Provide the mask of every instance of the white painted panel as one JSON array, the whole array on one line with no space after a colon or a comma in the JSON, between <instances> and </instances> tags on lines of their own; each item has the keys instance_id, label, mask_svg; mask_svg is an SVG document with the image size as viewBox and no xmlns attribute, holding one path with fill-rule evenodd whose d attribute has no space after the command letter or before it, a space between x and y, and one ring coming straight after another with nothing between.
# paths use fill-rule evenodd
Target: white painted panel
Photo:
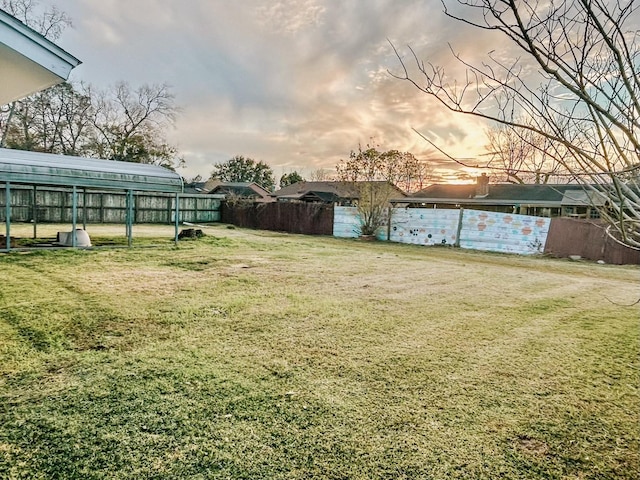
<instances>
[{"instance_id":1,"label":"white painted panel","mask_svg":"<svg viewBox=\"0 0 640 480\"><path fill-rule=\"evenodd\" d=\"M391 241L414 244L427 245L452 245L456 243L458 226L460 214L460 210L412 208L394 209L391 221Z\"/></svg>"},{"instance_id":2,"label":"white painted panel","mask_svg":"<svg viewBox=\"0 0 640 480\"><path fill-rule=\"evenodd\" d=\"M532 254L541 253L544 249L551 218L471 210L465 210L463 216L460 243L460 248L520 254Z\"/></svg>"},{"instance_id":3,"label":"white painted panel","mask_svg":"<svg viewBox=\"0 0 640 480\"><path fill-rule=\"evenodd\" d=\"M334 215L333 236L344 238L357 238L359 235L359 230L360 220L355 207L350 207L334 206Z\"/></svg>"},{"instance_id":4,"label":"white painted panel","mask_svg":"<svg viewBox=\"0 0 640 480\"><path fill-rule=\"evenodd\" d=\"M361 221L356 207L350 207L334 206L334 217L333 236L344 238L358 238L360 235L360 229ZM386 225L376 230L376 238L380 240L387 240L387 227Z\"/></svg>"}]
</instances>

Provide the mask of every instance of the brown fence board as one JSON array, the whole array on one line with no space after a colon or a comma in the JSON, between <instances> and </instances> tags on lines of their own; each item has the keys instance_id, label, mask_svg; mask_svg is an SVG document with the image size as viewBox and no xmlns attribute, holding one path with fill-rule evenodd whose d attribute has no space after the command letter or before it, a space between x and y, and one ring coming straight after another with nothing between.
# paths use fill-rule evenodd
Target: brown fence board
<instances>
[{"instance_id":1,"label":"brown fence board","mask_svg":"<svg viewBox=\"0 0 640 480\"><path fill-rule=\"evenodd\" d=\"M608 236L603 225L591 221L567 218L552 218L544 251L547 254L559 257L567 257L571 255L577 255L583 258L596 261L601 260L610 264L640 264L640 251L623 246Z\"/></svg>"},{"instance_id":2,"label":"brown fence board","mask_svg":"<svg viewBox=\"0 0 640 480\"><path fill-rule=\"evenodd\" d=\"M223 203L221 211L221 221L241 227L313 235L333 235L333 205L329 205L313 203L287 203L273 202L258 204L241 204L231 205Z\"/></svg>"}]
</instances>

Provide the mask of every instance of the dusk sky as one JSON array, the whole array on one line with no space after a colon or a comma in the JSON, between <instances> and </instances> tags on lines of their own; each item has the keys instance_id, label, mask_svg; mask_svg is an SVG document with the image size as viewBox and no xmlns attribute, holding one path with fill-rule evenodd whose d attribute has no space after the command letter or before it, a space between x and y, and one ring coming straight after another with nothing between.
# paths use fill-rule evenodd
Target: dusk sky
<instances>
[{"instance_id":1,"label":"dusk sky","mask_svg":"<svg viewBox=\"0 0 640 480\"><path fill-rule=\"evenodd\" d=\"M244 0L236 2L217 0L103 0L94 3L81 0L60 0L56 4L72 18L73 28L66 30L57 43L84 62L72 73L71 81L86 81L102 89L124 79L134 88L144 84L166 83L171 85L181 111L169 140L178 146L188 165L179 172L187 178L200 174L207 179L214 165L239 154L267 162L277 177L294 169L305 175L318 168L333 170L337 162L372 137L381 148L409 151L422 159L431 158L440 182L449 180L457 164L443 161L413 129L420 131L454 156L475 158L484 152L486 124L450 113L409 84L392 77L387 70L399 72L400 65L390 45L389 40L409 59L409 44L423 59L446 65L452 63L448 44L471 60L496 48L496 37L482 37L479 32L445 17L440 0L279 0Z\"/></svg>"}]
</instances>

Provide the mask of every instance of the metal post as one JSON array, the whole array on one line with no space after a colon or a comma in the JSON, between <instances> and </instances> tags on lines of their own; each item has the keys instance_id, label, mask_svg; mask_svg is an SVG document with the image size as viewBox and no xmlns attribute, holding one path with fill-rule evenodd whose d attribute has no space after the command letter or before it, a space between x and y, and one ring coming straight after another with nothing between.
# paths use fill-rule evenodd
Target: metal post
<instances>
[{"instance_id":1,"label":"metal post","mask_svg":"<svg viewBox=\"0 0 640 480\"><path fill-rule=\"evenodd\" d=\"M180 214L179 205L179 193L176 193L175 198L175 220L174 227L175 225L174 234L174 240L176 247L178 244L178 240L179 232L178 234L179 226L179 212Z\"/></svg>"},{"instance_id":2,"label":"metal post","mask_svg":"<svg viewBox=\"0 0 640 480\"><path fill-rule=\"evenodd\" d=\"M86 188L83 188L83 200L82 204L83 220L83 230L87 231L86 230L87 215L86 210Z\"/></svg>"},{"instance_id":3,"label":"metal post","mask_svg":"<svg viewBox=\"0 0 640 480\"><path fill-rule=\"evenodd\" d=\"M11 210L10 187L10 182L6 181L5 184L5 227L6 233L5 237L6 245L6 251L9 252L11 247L11 239L10 224Z\"/></svg>"},{"instance_id":4,"label":"metal post","mask_svg":"<svg viewBox=\"0 0 640 480\"><path fill-rule=\"evenodd\" d=\"M74 184L72 192L72 247L75 248L77 247L77 236L76 232L77 224L77 209L78 205L77 204L78 197L77 192L77 188Z\"/></svg>"},{"instance_id":5,"label":"metal post","mask_svg":"<svg viewBox=\"0 0 640 480\"><path fill-rule=\"evenodd\" d=\"M132 245L132 233L133 213L132 211L133 207L133 191L128 189L126 197L126 206L127 236L128 246L131 247Z\"/></svg>"},{"instance_id":6,"label":"metal post","mask_svg":"<svg viewBox=\"0 0 640 480\"><path fill-rule=\"evenodd\" d=\"M128 191L126 191L125 194L125 235L128 240L129 236L130 225L129 212L129 198Z\"/></svg>"},{"instance_id":7,"label":"metal post","mask_svg":"<svg viewBox=\"0 0 640 480\"><path fill-rule=\"evenodd\" d=\"M32 201L33 209L33 216L32 214L33 222L33 239L37 239L37 187L35 184L33 187L33 203Z\"/></svg>"}]
</instances>

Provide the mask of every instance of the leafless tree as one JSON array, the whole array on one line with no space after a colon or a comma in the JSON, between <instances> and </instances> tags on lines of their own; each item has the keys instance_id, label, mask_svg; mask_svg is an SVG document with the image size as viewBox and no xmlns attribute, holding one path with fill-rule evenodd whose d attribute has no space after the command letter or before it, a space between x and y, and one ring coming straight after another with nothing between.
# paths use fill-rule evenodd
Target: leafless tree
<instances>
[{"instance_id":1,"label":"leafless tree","mask_svg":"<svg viewBox=\"0 0 640 480\"><path fill-rule=\"evenodd\" d=\"M5 145L10 148L70 155L77 155L160 165L172 169L182 166L184 161L178 155L176 147L168 143L165 138L166 129L172 124L177 111L172 94L166 85L150 86L146 85L134 90L128 84L123 82L106 91L96 91L89 85L82 84L78 86L64 82L16 103L12 121L5 137Z\"/></svg>"},{"instance_id":2,"label":"leafless tree","mask_svg":"<svg viewBox=\"0 0 640 480\"><path fill-rule=\"evenodd\" d=\"M407 192L421 189L429 179L432 173L432 168L426 161L417 159L412 153L399 151L394 149L385 151L381 150L379 145L374 144L373 140L364 147L360 144L357 151L351 151L348 159L341 160L336 166L337 175L339 180L352 182L365 181L385 181L397 186Z\"/></svg>"},{"instance_id":3,"label":"leafless tree","mask_svg":"<svg viewBox=\"0 0 640 480\"><path fill-rule=\"evenodd\" d=\"M65 29L72 26L71 18L63 11L59 10L57 6L53 5L49 5L44 8L40 6L40 2L33 0L0 0L0 8L8 13L49 40L58 40Z\"/></svg>"},{"instance_id":4,"label":"leafless tree","mask_svg":"<svg viewBox=\"0 0 640 480\"><path fill-rule=\"evenodd\" d=\"M95 92L91 95L93 102L93 126L95 130L93 149L98 157L116 160L144 163L158 163L169 166L171 156L175 154L175 149L167 144L163 138L165 129L173 123L178 110L174 102L174 96L167 84L155 85L144 85L134 90L127 82L119 82L110 91Z\"/></svg>"},{"instance_id":5,"label":"leafless tree","mask_svg":"<svg viewBox=\"0 0 640 480\"><path fill-rule=\"evenodd\" d=\"M508 41L503 44L519 51L521 55L512 60L505 52L491 51L486 61L470 62L452 50L453 55L467 71L464 81L451 80L441 66L424 62L409 48L418 71L410 73L410 67L394 47L403 69L394 76L408 81L452 111L479 117L523 131L529 131L548 139L547 155L562 164L587 189L595 190L606 198L608 204L601 212L614 236L628 246L640 247L640 102L640 40L638 0L456 0L462 14L455 14L449 7L453 1L443 0L445 15L476 28L499 33Z\"/></svg>"},{"instance_id":6,"label":"leafless tree","mask_svg":"<svg viewBox=\"0 0 640 480\"><path fill-rule=\"evenodd\" d=\"M335 173L330 170L322 168L317 168L310 173L308 177L309 181L322 182L335 180Z\"/></svg>"},{"instance_id":7,"label":"leafless tree","mask_svg":"<svg viewBox=\"0 0 640 480\"><path fill-rule=\"evenodd\" d=\"M485 147L488 159L484 167L490 170L497 181L519 184L571 183L575 176L563 166L568 160L559 162L549 156L550 140L532 130L516 129L506 125L500 124L487 130L488 143Z\"/></svg>"},{"instance_id":8,"label":"leafless tree","mask_svg":"<svg viewBox=\"0 0 640 480\"><path fill-rule=\"evenodd\" d=\"M91 128L91 99L78 90L71 84L65 82L33 95L28 98L16 103L12 122L6 133L5 144L10 148L71 155L79 155L85 153L87 137Z\"/></svg>"},{"instance_id":9,"label":"leafless tree","mask_svg":"<svg viewBox=\"0 0 640 480\"><path fill-rule=\"evenodd\" d=\"M430 163L426 160L416 158L411 152L396 152L399 158L396 184L399 188L408 193L418 191L422 189L429 183L432 178L433 173L433 169Z\"/></svg>"}]
</instances>

